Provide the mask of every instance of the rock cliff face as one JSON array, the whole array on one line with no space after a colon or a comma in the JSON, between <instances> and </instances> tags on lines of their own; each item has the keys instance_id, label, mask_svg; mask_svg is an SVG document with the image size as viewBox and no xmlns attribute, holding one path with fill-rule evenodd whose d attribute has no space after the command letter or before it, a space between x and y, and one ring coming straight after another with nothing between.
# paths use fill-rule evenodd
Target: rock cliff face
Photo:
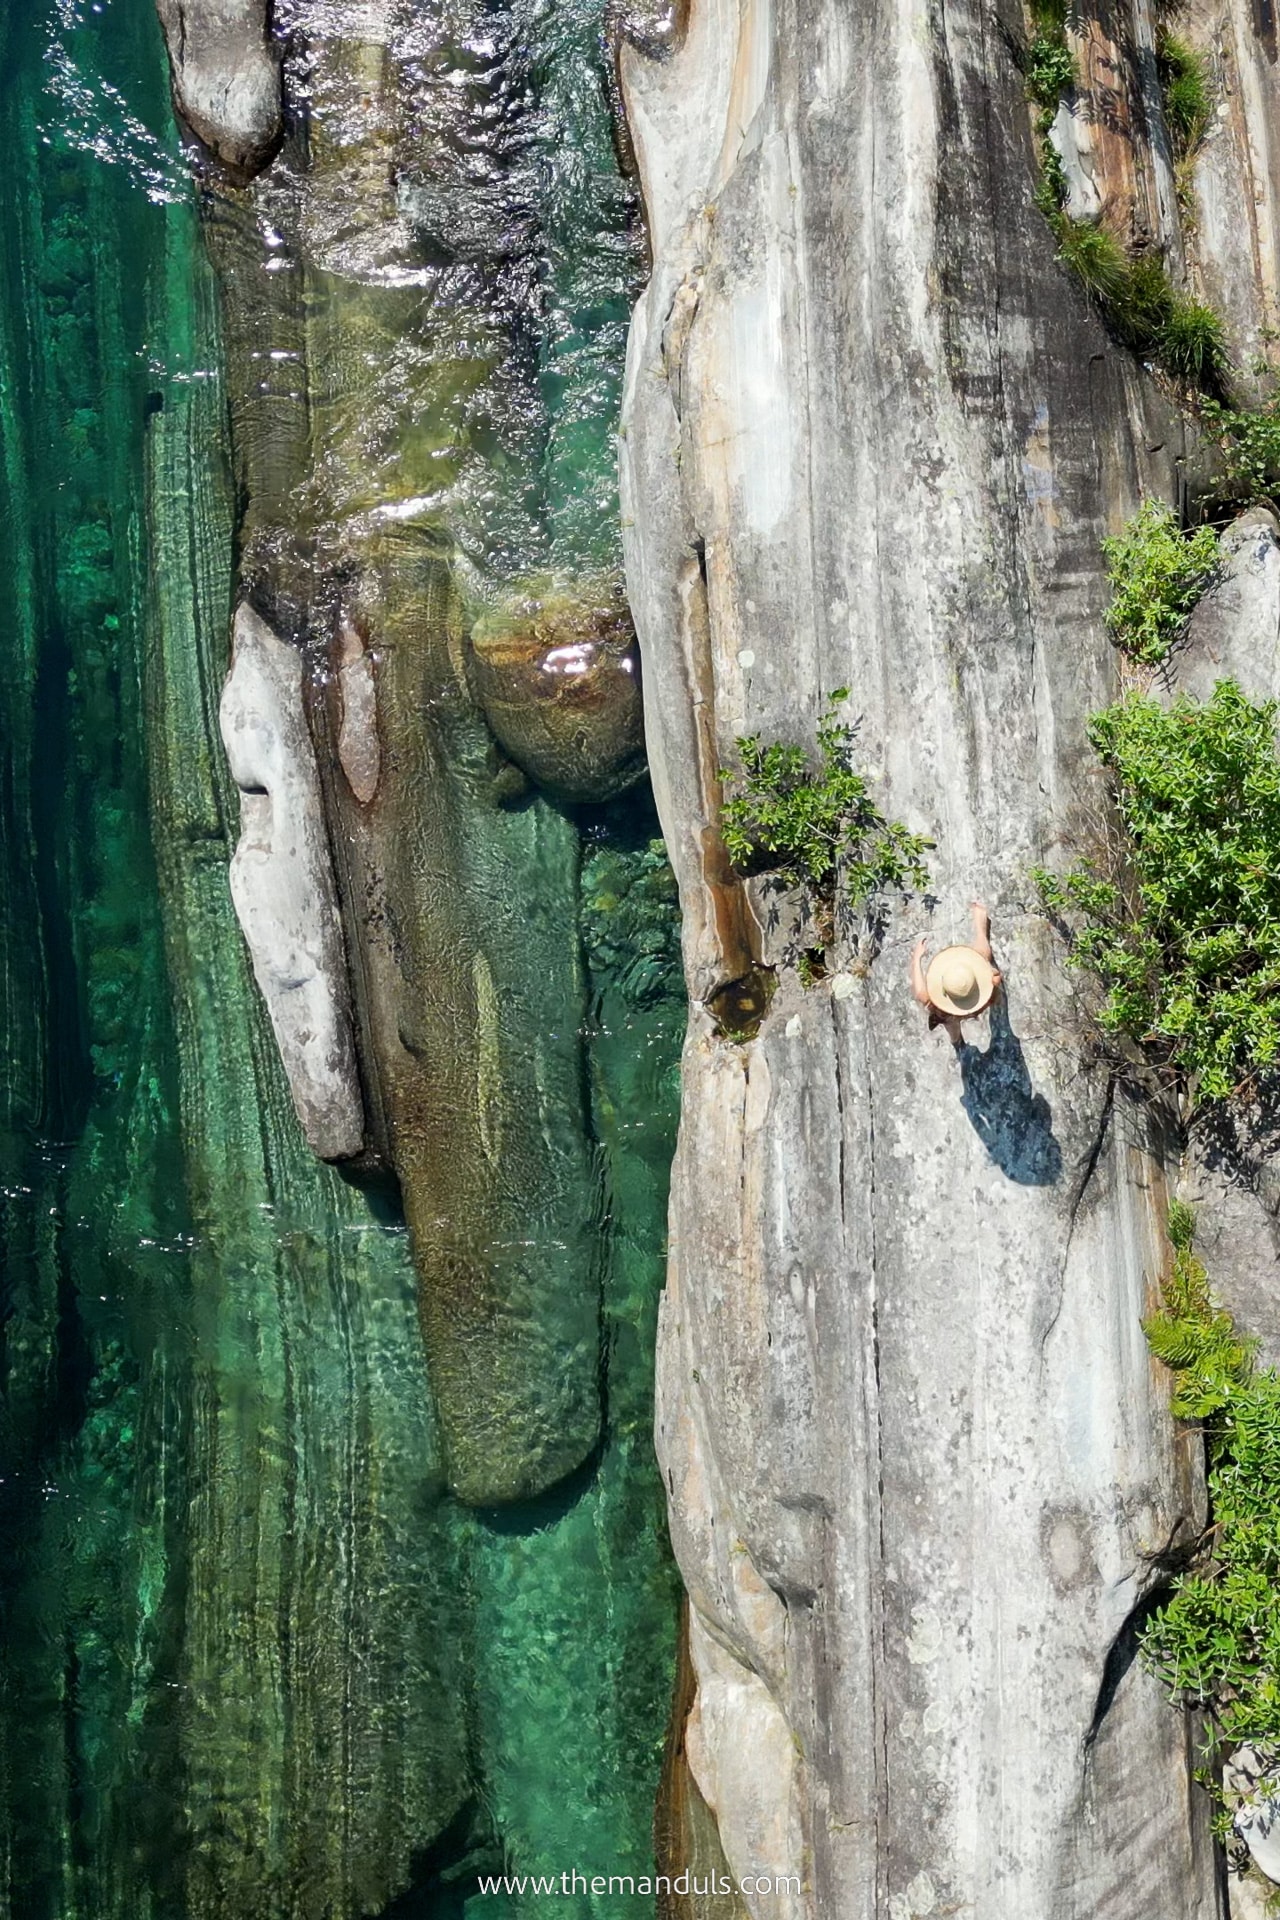
<instances>
[{"instance_id":1,"label":"rock cliff face","mask_svg":"<svg viewBox=\"0 0 1280 1920\"><path fill-rule=\"evenodd\" d=\"M1133 1106L1096 1060L1027 875L1080 841L1098 794L1083 728L1116 687L1099 544L1148 492L1176 497L1184 435L1175 410L1097 322L1035 207L1032 126L1014 54L1027 29L1015 10L694 2L679 49L664 62L625 52L623 86L650 222L655 267L633 329L622 449L628 578L644 659L650 764L682 895L692 1008L672 1206L672 1260L660 1331L657 1431L698 1676L686 1756L736 1874L798 1872L802 1888L748 1899L763 1914L1189 1917L1220 1912L1221 1893L1182 1723L1135 1660L1135 1630L1201 1500L1193 1443L1176 1435L1138 1323L1161 1265L1166 1180L1177 1167L1158 1113ZM935 839L933 899L838 947L832 974L807 990L753 889L735 883L718 837L718 772L741 733L810 743L823 697L849 686L861 753L889 813ZM1153 238L1171 214L1158 94L1149 83L1150 23L1111 23L1114 142L1098 141L1101 198L1138 206ZM906 954L918 933L961 939L973 895L989 902L1008 994L958 1051L925 1026L907 991ZM766 965L777 987L756 1038L734 1045L713 1018L717 993Z\"/></svg>"},{"instance_id":2,"label":"rock cliff face","mask_svg":"<svg viewBox=\"0 0 1280 1920\"><path fill-rule=\"evenodd\" d=\"M1106 332L1033 202L1038 157L1019 59L1029 26L1018 6L893 0L689 0L667 32L621 36L619 82L646 210L653 269L632 324L621 445L627 584L642 655L649 763L682 902L690 1015L658 1361L657 1440L688 1608L687 1655L659 1822L673 1859L726 1860L757 1920L852 1914L884 1920L1209 1920L1227 1905L1185 1725L1137 1662L1137 1631L1205 1510L1195 1438L1177 1431L1139 1324L1164 1261L1164 1206L1182 1169L1173 1115L1133 1100L1099 1056L1028 877L1087 838L1100 799L1085 723L1116 689L1100 543L1149 495L1184 497L1198 459L1175 399ZM510 567L498 609L475 592L479 521L500 490L481 448L522 368L501 330L472 334L475 275L500 285L527 241L451 163L438 76L393 8L297 4L288 9L299 125L257 188L221 184L207 226L223 275L243 483L244 592L317 666L309 707L347 937L368 1146L397 1169L415 1242L435 1391L454 1488L481 1504L543 1488L587 1456L596 1438L593 1325L573 1236L593 1205L582 1117L557 1139L545 1115L577 1112L577 1055L550 1034L545 965L561 968L555 1003L575 997L563 946L530 956L506 904L532 873L549 920L570 898L572 853L561 815L501 812L529 775L575 799L575 743L608 793L635 775L634 692L620 629L590 667L621 694L608 725L587 727L541 684L555 651L596 644L594 605L553 631L560 555ZM1191 24L1219 62L1224 109L1195 167L1177 177L1158 87L1155 14L1140 0L1069 22L1080 83L1054 125L1075 213L1162 257L1178 284L1218 291L1241 363L1270 343L1272 28L1239 10ZM734 876L720 837L720 770L745 732L807 744L832 690L847 686L862 759L888 812L935 841L929 899L839 933L824 978L809 985L787 901ZM955 1050L909 999L906 958L916 937L962 938L972 897L988 901L1006 993ZM165 8L179 107L240 178L275 139L262 104L218 123ZM484 1217L507 1248L533 1206L544 1237L570 1250L563 1273L453 1241L458 1220ZM1220 596L1218 653L1275 673L1270 601L1250 624ZM1239 531L1239 564L1274 586L1273 531ZM1254 1206L1222 1276L1272 1244ZM445 423L477 416L486 426L438 451ZM405 371L396 344L416 332L431 350ZM447 496L454 544L436 537Z\"/></svg>"}]
</instances>

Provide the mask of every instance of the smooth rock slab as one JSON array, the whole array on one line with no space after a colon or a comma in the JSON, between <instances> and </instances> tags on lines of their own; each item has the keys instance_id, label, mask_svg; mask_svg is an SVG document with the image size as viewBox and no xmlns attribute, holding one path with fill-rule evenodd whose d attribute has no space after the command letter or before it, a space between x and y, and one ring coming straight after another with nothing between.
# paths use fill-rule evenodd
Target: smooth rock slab
<instances>
[{"instance_id":1,"label":"smooth rock slab","mask_svg":"<svg viewBox=\"0 0 1280 1920\"><path fill-rule=\"evenodd\" d=\"M1131 1649L1156 1554L1203 1514L1194 1444L1178 1431L1140 1325L1166 1254L1161 1131L1100 1068L1062 951L1035 905L1030 868L1073 857L1093 788L1088 717L1116 696L1100 544L1150 491L1171 492L1180 431L1134 362L1108 343L1032 201L1036 159L1021 73L985 11L962 0L941 19L915 0L692 2L682 46L663 63L623 52L622 74L653 244L654 275L633 323L621 447L628 580L644 661L647 730L659 808L681 891L691 1017L658 1354L657 1433L701 1696L689 1720L688 1756L738 1878L779 1865L757 1853L782 1846L804 1881L792 1910L808 1919L1209 1920L1220 1912L1205 1800L1192 1788L1184 1727ZM930 837L933 907L889 902L878 956L838 942L831 984L805 989L771 930L780 983L753 1042L730 1046L704 1010L765 956L749 899L722 859L717 772L744 733L811 747L826 695L849 687L861 765L887 815ZM974 894L989 902L1005 995L958 1049L926 1030L906 976L914 938L962 939Z\"/></svg>"},{"instance_id":2,"label":"smooth rock slab","mask_svg":"<svg viewBox=\"0 0 1280 1920\"><path fill-rule=\"evenodd\" d=\"M246 603L235 614L232 662L221 700L220 723L231 771L241 795L241 835L229 869L233 904L251 953L255 977L266 1004L299 1119L309 1144L320 1157L334 1161L356 1155L363 1144L364 1126L352 1035L342 935L313 749L303 708L301 656L277 637Z\"/></svg>"}]
</instances>

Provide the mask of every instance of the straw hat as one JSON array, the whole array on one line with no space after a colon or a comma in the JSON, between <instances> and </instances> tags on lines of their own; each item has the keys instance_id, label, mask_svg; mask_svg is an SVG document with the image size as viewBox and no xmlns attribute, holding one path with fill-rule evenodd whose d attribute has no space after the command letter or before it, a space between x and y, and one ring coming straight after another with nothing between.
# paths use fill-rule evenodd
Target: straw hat
<instances>
[{"instance_id":1,"label":"straw hat","mask_svg":"<svg viewBox=\"0 0 1280 1920\"><path fill-rule=\"evenodd\" d=\"M993 964L968 945L953 945L941 950L928 965L925 981L928 997L932 1005L946 1014L965 1017L979 1013L990 1003L996 987L996 970Z\"/></svg>"}]
</instances>

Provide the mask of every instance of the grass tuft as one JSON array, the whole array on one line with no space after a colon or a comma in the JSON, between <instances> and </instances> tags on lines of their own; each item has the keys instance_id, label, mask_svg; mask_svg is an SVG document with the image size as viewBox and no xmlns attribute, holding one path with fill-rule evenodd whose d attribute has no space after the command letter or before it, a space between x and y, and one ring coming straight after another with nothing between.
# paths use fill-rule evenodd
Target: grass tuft
<instances>
[{"instance_id":1,"label":"grass tuft","mask_svg":"<svg viewBox=\"0 0 1280 1920\"><path fill-rule=\"evenodd\" d=\"M1154 343L1154 353L1160 365L1173 377L1203 388L1216 387L1228 367L1224 325L1216 312L1206 304L1175 299L1171 311L1160 328Z\"/></svg>"},{"instance_id":2,"label":"grass tuft","mask_svg":"<svg viewBox=\"0 0 1280 1920\"><path fill-rule=\"evenodd\" d=\"M1158 39L1157 58L1164 110L1175 161L1185 160L1193 155L1203 142L1212 120L1213 94L1205 61L1186 42L1164 31Z\"/></svg>"},{"instance_id":3,"label":"grass tuft","mask_svg":"<svg viewBox=\"0 0 1280 1920\"><path fill-rule=\"evenodd\" d=\"M1063 215L1057 225L1058 258L1070 267L1090 295L1106 309L1122 301L1128 280L1129 264L1125 251L1118 239L1106 228L1089 222L1075 221Z\"/></svg>"},{"instance_id":4,"label":"grass tuft","mask_svg":"<svg viewBox=\"0 0 1280 1920\"><path fill-rule=\"evenodd\" d=\"M1053 206L1048 191L1038 196L1038 203L1049 220L1058 241L1058 258L1073 270L1117 337L1174 379L1217 396L1223 393L1229 366L1224 325L1212 307L1185 298L1174 289L1161 262L1151 255L1131 256L1114 234L1098 223L1072 220L1062 207L1065 185L1059 165L1053 176L1058 205ZM1050 177L1047 161L1041 187Z\"/></svg>"}]
</instances>

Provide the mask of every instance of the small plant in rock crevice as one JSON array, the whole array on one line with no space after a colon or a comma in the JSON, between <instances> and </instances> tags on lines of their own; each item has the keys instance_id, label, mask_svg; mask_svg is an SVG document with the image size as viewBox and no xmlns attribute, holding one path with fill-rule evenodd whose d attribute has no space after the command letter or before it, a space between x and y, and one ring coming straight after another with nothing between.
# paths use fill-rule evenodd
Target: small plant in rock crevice
<instances>
[{"instance_id":1,"label":"small plant in rock crevice","mask_svg":"<svg viewBox=\"0 0 1280 1920\"><path fill-rule=\"evenodd\" d=\"M1072 219L1061 204L1054 208L1041 204L1058 241L1058 256L1076 275L1117 338L1179 382L1214 395L1221 394L1228 370L1225 327L1212 307L1182 295L1173 286L1161 261L1150 254L1132 256L1110 230L1093 222Z\"/></svg>"},{"instance_id":2,"label":"small plant in rock crevice","mask_svg":"<svg viewBox=\"0 0 1280 1920\"><path fill-rule=\"evenodd\" d=\"M1188 616L1220 567L1218 536L1211 527L1203 526L1184 533L1173 509L1161 501L1148 500L1118 535L1102 542L1114 595L1105 617L1107 628L1130 656L1145 664L1161 663L1184 630Z\"/></svg>"},{"instance_id":3,"label":"small plant in rock crevice","mask_svg":"<svg viewBox=\"0 0 1280 1920\"><path fill-rule=\"evenodd\" d=\"M1076 84L1075 61L1065 39L1065 10L1042 6L1033 10L1036 32L1021 58L1029 98L1035 105L1040 174L1035 199L1057 238L1059 259L1075 273L1117 338L1179 382L1220 397L1229 367L1225 331L1219 315L1205 303L1188 298L1174 287L1161 260L1150 253L1131 253L1114 233L1097 221L1073 219L1068 210L1069 180L1050 133L1060 104ZM1211 97L1203 61L1184 42L1165 32L1161 38L1158 59L1181 199L1185 207L1189 197L1188 166L1210 123Z\"/></svg>"},{"instance_id":4,"label":"small plant in rock crevice","mask_svg":"<svg viewBox=\"0 0 1280 1920\"><path fill-rule=\"evenodd\" d=\"M1157 43L1157 64L1164 114L1176 167L1192 158L1203 142L1211 123L1213 107L1213 92L1204 58L1180 38L1166 30L1160 33Z\"/></svg>"},{"instance_id":5,"label":"small plant in rock crevice","mask_svg":"<svg viewBox=\"0 0 1280 1920\"><path fill-rule=\"evenodd\" d=\"M1174 378L1196 387L1209 388L1222 376L1227 364L1225 325L1215 311L1205 303L1190 300L1176 299L1156 338L1154 350L1163 369Z\"/></svg>"},{"instance_id":6,"label":"small plant in rock crevice","mask_svg":"<svg viewBox=\"0 0 1280 1920\"><path fill-rule=\"evenodd\" d=\"M1217 493L1222 506L1247 506L1259 501L1280 499L1280 388L1257 408L1239 408L1205 396L1197 407L1199 422L1207 437L1216 444L1222 460L1222 474Z\"/></svg>"},{"instance_id":7,"label":"small plant in rock crevice","mask_svg":"<svg viewBox=\"0 0 1280 1920\"><path fill-rule=\"evenodd\" d=\"M1050 123L1060 101L1075 84L1076 70L1074 58L1061 35L1042 32L1028 45L1024 70L1029 98L1050 115Z\"/></svg>"},{"instance_id":8,"label":"small plant in rock crevice","mask_svg":"<svg viewBox=\"0 0 1280 1920\"><path fill-rule=\"evenodd\" d=\"M1039 869L1034 876L1044 906L1069 934L1068 964L1096 979L1103 994L1097 1017L1101 1032L1134 1047L1182 1090L1186 1101L1254 1100L1280 1064L1280 772L1275 743L1277 703L1254 704L1230 680L1219 682L1207 703L1180 697L1170 705L1136 692L1092 718L1088 735L1110 775L1118 832L1114 844L1060 876Z\"/></svg>"},{"instance_id":9,"label":"small plant in rock crevice","mask_svg":"<svg viewBox=\"0 0 1280 1920\"><path fill-rule=\"evenodd\" d=\"M1216 1764L1243 1741L1265 1752L1280 1745L1280 1376L1256 1366L1254 1343L1239 1337L1230 1315L1214 1303L1205 1269L1193 1252L1194 1216L1188 1207L1175 1203L1168 1218L1174 1257L1158 1310L1143 1322L1150 1350L1174 1372L1173 1414L1201 1427L1205 1440L1210 1522L1188 1567L1175 1577L1170 1599L1153 1614L1141 1637L1143 1659L1181 1704L1197 1707L1206 1717L1207 1739L1199 1778L1220 1804L1216 1830L1226 1839L1231 1823Z\"/></svg>"},{"instance_id":10,"label":"small plant in rock crevice","mask_svg":"<svg viewBox=\"0 0 1280 1920\"><path fill-rule=\"evenodd\" d=\"M743 875L771 873L784 885L802 889L824 939L832 939L838 902L856 911L880 892L923 888L929 879L923 856L934 843L887 819L872 798L867 779L853 765L854 728L837 718L836 708L849 697L847 688L832 693L817 729L817 765L799 745L764 743L758 734L737 739L738 766L719 770L726 792L721 818L725 847L734 869Z\"/></svg>"}]
</instances>

